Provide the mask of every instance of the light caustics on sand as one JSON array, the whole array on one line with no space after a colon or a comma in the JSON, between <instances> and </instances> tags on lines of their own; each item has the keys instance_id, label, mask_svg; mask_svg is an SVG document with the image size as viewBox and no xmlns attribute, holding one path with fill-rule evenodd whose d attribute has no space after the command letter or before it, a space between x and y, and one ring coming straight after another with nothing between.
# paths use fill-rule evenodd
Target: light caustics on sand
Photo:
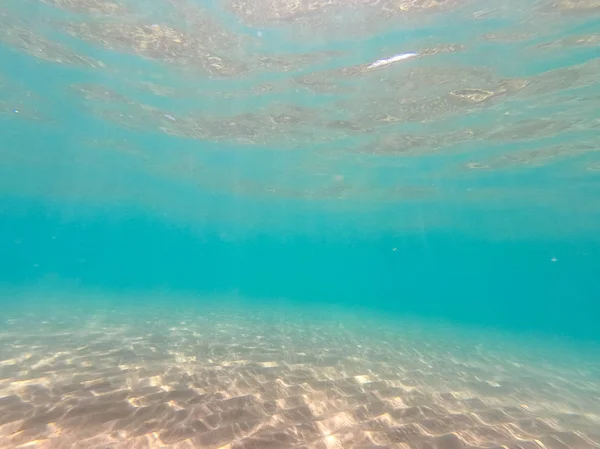
<instances>
[{"instance_id":1,"label":"light caustics on sand","mask_svg":"<svg viewBox=\"0 0 600 449\"><path fill-rule=\"evenodd\" d=\"M521 346L510 339L478 330L476 335L455 328L443 329L424 322L395 322L393 327L365 319L339 326L344 313L331 310L334 320L321 322L299 312L300 320L273 320L272 313L235 310L224 300L222 313L210 308L172 310L165 305L142 309L128 308L125 303L108 315L74 315L59 307L51 314L44 310L25 315L11 314L0 334L0 449L124 449L128 448L215 449L338 449L487 449L599 449L600 395L598 356L566 350L560 343L541 346L532 340ZM34 329L28 325L34 318L38 324Z\"/></svg>"},{"instance_id":2,"label":"light caustics on sand","mask_svg":"<svg viewBox=\"0 0 600 449\"><path fill-rule=\"evenodd\" d=\"M412 52L407 52L409 53L398 54L386 59L380 59L370 64L366 69L373 69L383 67L394 63L413 58L418 56L418 53Z\"/></svg>"}]
</instances>

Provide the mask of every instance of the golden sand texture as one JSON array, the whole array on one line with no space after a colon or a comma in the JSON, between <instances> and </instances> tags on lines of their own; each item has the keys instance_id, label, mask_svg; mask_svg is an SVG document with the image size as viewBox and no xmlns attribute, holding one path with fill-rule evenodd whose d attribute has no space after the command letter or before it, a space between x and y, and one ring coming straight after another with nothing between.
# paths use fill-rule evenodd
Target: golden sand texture
<instances>
[{"instance_id":1,"label":"golden sand texture","mask_svg":"<svg viewBox=\"0 0 600 449\"><path fill-rule=\"evenodd\" d=\"M312 322L278 311L279 317L264 318L247 312L234 319L230 314L172 313L150 309L143 313L112 311L92 317L82 312L72 316L14 316L3 322L0 333L0 448L70 448L74 449L169 448L276 449L280 448L443 449L505 448L510 449L600 449L600 369L595 361L571 355L567 362L552 359L553 349L543 353L533 345L510 350L483 338L467 341L450 332L445 334L398 324L384 329L371 322L351 326L339 320Z\"/></svg>"}]
</instances>

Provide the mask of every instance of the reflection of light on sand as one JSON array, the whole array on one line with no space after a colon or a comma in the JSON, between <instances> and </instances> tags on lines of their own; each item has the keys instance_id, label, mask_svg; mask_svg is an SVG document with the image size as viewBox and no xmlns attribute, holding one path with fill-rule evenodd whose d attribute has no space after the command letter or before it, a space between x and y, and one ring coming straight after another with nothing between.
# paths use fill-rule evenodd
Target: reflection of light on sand
<instances>
[{"instance_id":1,"label":"reflection of light on sand","mask_svg":"<svg viewBox=\"0 0 600 449\"><path fill-rule=\"evenodd\" d=\"M342 445L334 435L330 435L326 436L324 441L326 445L327 449L341 449Z\"/></svg>"},{"instance_id":2,"label":"reflection of light on sand","mask_svg":"<svg viewBox=\"0 0 600 449\"><path fill-rule=\"evenodd\" d=\"M369 383L374 381L370 375L358 375L360 376L355 376L356 381L360 384L364 384Z\"/></svg>"},{"instance_id":3,"label":"reflection of light on sand","mask_svg":"<svg viewBox=\"0 0 600 449\"><path fill-rule=\"evenodd\" d=\"M598 382L577 371L562 374L559 369L535 364L514 354L508 357L496 350L464 351L458 338L443 342L424 336L430 332L420 327L421 337L410 337L399 331L390 341L380 324L353 329L350 322L340 326L340 314L335 314L332 324L322 326L308 321L267 325L256 319L233 319L229 316L196 316L178 328L176 316L138 320L140 325L118 326L119 315L137 318L135 313L112 310L109 323L93 320L94 332L85 323L91 320L70 319L63 334L29 334L19 321L9 325L10 333L0 334L0 345L3 349L0 366L0 417L9 416L13 421L0 425L0 449L35 445L53 447L106 447L116 443L141 449L157 447L208 447L238 449L245 447L324 447L330 449L359 447L409 447L393 441L403 432L439 449L437 434L454 435L446 441L480 447L493 447L493 436L480 437L476 427L498 415L509 424L490 424L490 435L502 435L509 441L506 447L524 442L527 448L534 441L527 428L532 419L542 425L535 438L553 449L550 433L559 428L582 449L595 447L594 436L600 411L590 392L597 390ZM57 410L51 426L37 425L27 417L44 417L48 406ZM559 414L574 408L571 404L578 404L572 418ZM375 338L367 337L367 330L380 329ZM55 323L46 315L42 318L53 327ZM431 430L434 425L443 425L441 432ZM154 333L148 334L148 323L153 323Z\"/></svg>"}]
</instances>

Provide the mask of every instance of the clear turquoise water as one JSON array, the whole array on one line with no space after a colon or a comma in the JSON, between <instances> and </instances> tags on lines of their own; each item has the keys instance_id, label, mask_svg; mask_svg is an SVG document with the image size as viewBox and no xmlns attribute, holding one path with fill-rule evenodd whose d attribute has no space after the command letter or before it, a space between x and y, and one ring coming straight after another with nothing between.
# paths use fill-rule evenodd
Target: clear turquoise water
<instances>
[{"instance_id":1,"label":"clear turquoise water","mask_svg":"<svg viewBox=\"0 0 600 449\"><path fill-rule=\"evenodd\" d=\"M22 199L11 204L13 215L2 220L2 228L5 250L2 260L2 279L5 287L18 288L45 285L50 289L65 288L118 291L171 291L175 295L197 294L200 302L203 295L235 292L253 302L285 298L312 308L323 304L337 304L346 308L367 307L392 313L451 319L457 322L517 330L539 331L594 340L598 338L597 316L599 291L596 262L600 254L597 242L580 237L566 241L554 238L494 240L441 230L429 231L425 234L384 232L378 235L353 232L346 236L339 236L338 222L326 217L311 217L319 222L319 233L273 231L237 234L233 231L222 237L223 228L204 226L200 229L139 212L106 209L101 212L78 205L33 203Z\"/></svg>"},{"instance_id":2,"label":"clear turquoise water","mask_svg":"<svg viewBox=\"0 0 600 449\"><path fill-rule=\"evenodd\" d=\"M311 38L306 25L291 22L302 34L296 36L278 23L255 24L224 5L154 3L143 9L129 1L124 17L98 14L86 2L27 2L6 2L0 48L2 105L0 174L2 226L1 283L8 289L35 287L130 291L164 289L177 293L237 292L248 298L286 298L304 304L334 303L350 308L359 305L395 313L441 318L508 329L541 331L595 340L600 336L596 320L600 285L596 279L600 264L597 154L598 136L597 77L591 75L598 62L598 6L548 2L490 5L467 3L448 6L446 12L417 10L408 22L383 22L379 29L367 29L375 20L360 17L361 33L349 32L337 21L329 38L318 20ZM305 106L324 121L329 117L359 120L335 102L345 99L373 116L379 110L368 103L395 80L430 67L448 75L421 84L417 97L442 92L466 75L464 88L485 88L487 78L526 80L536 88L530 92L432 120L407 120L372 133L337 132L327 137L322 128L302 137L293 130L254 145L234 143L227 136L199 138L164 134L165 114L178 117L197 111L222 116ZM194 34L194 15L188 11L200 11L236 38L247 38L230 51L214 40L214 51L244 60L251 68L237 76L219 76L142 55L107 38L114 50L73 31L78 24L168 24ZM447 45L463 45L462 50L399 63L379 72L376 78L341 80L347 91L324 94L294 89L289 80L365 63L400 52ZM460 131L474 129L476 140L419 146L407 155L355 153L352 148L370 148L390 136ZM291 71L252 68L251 63L266 54L288 59L298 54L309 55ZM557 131L539 133L540 123L515 138L509 115L521 120L556 120ZM133 128L109 120L123 110L140 116ZM171 94L152 95L141 81L151 81L169 87ZM77 54L103 61L102 68L75 63ZM265 82L276 86L274 93L248 93ZM159 108L145 122L140 102ZM469 161L490 165L490 170L465 170ZM504 138L493 137L504 126L509 130ZM503 164L509 155L522 163ZM109 91L128 97L127 104Z\"/></svg>"},{"instance_id":3,"label":"clear turquoise water","mask_svg":"<svg viewBox=\"0 0 600 449\"><path fill-rule=\"evenodd\" d=\"M154 339L186 346L192 339L178 323L189 320L251 333L287 321L298 333L298 349L306 335L319 335L320 318L340 326L359 322L355 335L339 341L362 354L356 335L377 339L406 327L436 338L441 357L482 357L481 376L500 383L511 377L511 367L496 379L495 366L517 358L525 384L539 374L544 380L538 390L511 390L512 399L540 405L557 394L546 364L568 365L571 374L556 374L577 392L568 407L600 422L592 401L597 387L600 302L600 143L599 84L600 6L597 1L477 2L350 2L340 10L314 2L315 14L303 10L310 2L300 2L291 17L292 2L227 2L117 1L113 3L78 0L5 0L0 11L0 302L0 338L10 350L0 354L0 398L36 370L40 360L21 355L31 341L34 354L45 339L55 338L56 373L72 362L56 361L67 352L62 325L82 342L112 332L130 317L129 338L144 334L137 314L162 323ZM374 70L366 68L375 60L416 50L421 56ZM487 367L484 349L462 350L489 331L503 349L491 342ZM472 394L488 394L475 373ZM597 448L599 435L591 432L587 445L571 447ZM430 348L427 338L418 336L396 350L418 341ZM319 339L332 342L337 338L329 329ZM9 439L1 447L18 447L16 439ZM437 377L432 362L425 377ZM569 428L586 432L594 425Z\"/></svg>"}]
</instances>

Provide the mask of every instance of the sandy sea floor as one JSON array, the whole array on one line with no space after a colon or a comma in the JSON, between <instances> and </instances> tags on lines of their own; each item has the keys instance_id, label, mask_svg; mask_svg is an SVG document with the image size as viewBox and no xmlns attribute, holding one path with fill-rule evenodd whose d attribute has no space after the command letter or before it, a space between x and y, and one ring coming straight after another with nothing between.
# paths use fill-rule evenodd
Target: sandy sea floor
<instances>
[{"instance_id":1,"label":"sandy sea floor","mask_svg":"<svg viewBox=\"0 0 600 449\"><path fill-rule=\"evenodd\" d=\"M537 449L600 449L600 363L595 350L579 352L560 340L532 338L409 320L380 321L365 314L328 309L300 312L298 308L266 307L260 310L224 302L202 308L173 302L160 305L136 303L88 309L80 302L36 305L31 298L5 312L0 324L0 448L266 448L371 448L434 449L486 448Z\"/></svg>"}]
</instances>

